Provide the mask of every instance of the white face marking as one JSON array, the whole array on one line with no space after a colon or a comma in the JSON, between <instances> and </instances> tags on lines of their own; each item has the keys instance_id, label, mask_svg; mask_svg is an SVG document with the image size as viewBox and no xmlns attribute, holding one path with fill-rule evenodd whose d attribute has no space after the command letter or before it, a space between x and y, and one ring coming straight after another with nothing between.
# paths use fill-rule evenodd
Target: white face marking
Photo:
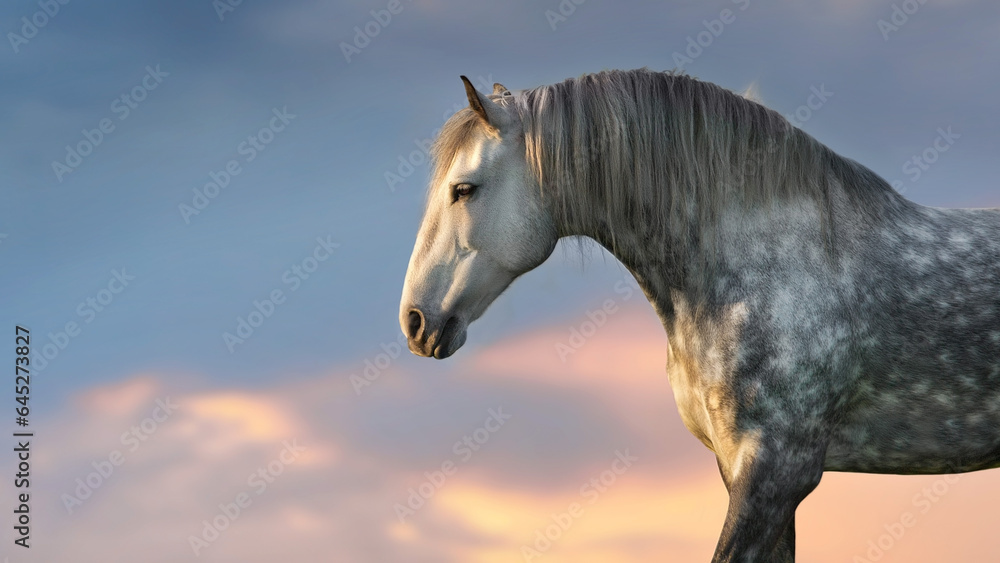
<instances>
[{"instance_id":1,"label":"white face marking","mask_svg":"<svg viewBox=\"0 0 1000 563\"><path fill-rule=\"evenodd\" d=\"M557 239L555 228L541 201L538 188L528 172L521 144L482 131L467 148L458 153L440 183L432 188L407 271L400 307L400 322L404 332L410 335L411 312L418 311L422 318L422 331L411 330L411 351L440 358L449 356L463 344L468 325L479 317L516 277L541 264L550 255ZM472 194L456 198L454 186L461 184L473 185Z\"/></svg>"}]
</instances>

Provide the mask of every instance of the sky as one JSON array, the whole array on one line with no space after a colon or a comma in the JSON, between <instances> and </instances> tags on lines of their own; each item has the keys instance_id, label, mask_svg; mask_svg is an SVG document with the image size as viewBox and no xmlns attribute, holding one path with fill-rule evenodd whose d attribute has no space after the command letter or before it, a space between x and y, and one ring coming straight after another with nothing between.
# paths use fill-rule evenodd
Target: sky
<instances>
[{"instance_id":1,"label":"sky","mask_svg":"<svg viewBox=\"0 0 1000 563\"><path fill-rule=\"evenodd\" d=\"M423 208L428 172L424 147L448 116L466 103L459 74L487 91L495 81L518 90L610 68L676 69L739 92L754 84L762 101L835 150L872 168L918 204L947 207L1000 207L994 172L1000 116L1000 5L985 0L819 1L531 2L193 0L182 2L16 0L0 7L0 304L12 350L16 325L31 333L31 549L14 545L12 479L6 479L2 555L12 561L498 561L702 561L710 559L727 504L713 456L681 425L663 368L667 342L658 321L625 269L601 249L562 243L548 262L518 280L471 329L466 347L443 363L414 357L402 347L397 312L403 277ZM1000 473L992 471L950 478L829 474L797 513L801 561L983 561L1000 557L996 528ZM559 347L609 298L618 311L572 354ZM15 455L0 456L0 471L16 474ZM554 524L558 539L536 539ZM410 509L411 488L424 502Z\"/></svg>"}]
</instances>

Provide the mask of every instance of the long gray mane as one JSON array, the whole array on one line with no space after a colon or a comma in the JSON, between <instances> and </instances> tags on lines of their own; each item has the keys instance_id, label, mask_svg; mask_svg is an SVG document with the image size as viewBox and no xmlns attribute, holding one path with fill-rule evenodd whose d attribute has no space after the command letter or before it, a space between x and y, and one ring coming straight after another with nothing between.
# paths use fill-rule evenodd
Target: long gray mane
<instances>
[{"instance_id":1,"label":"long gray mane","mask_svg":"<svg viewBox=\"0 0 1000 563\"><path fill-rule=\"evenodd\" d=\"M516 111L524 126L526 157L546 197L553 198L565 224L590 233L599 228L609 232L614 247L614 226L642 221L653 233L670 229L673 239L682 244L711 241L714 220L727 205L767 206L789 198L807 198L824 210L824 228L830 228L830 183L839 183L861 213L877 214L903 200L889 184L872 171L837 154L791 124L779 113L713 84L682 75L639 69L628 71L603 71L528 90L515 96L492 96L493 100ZM445 124L432 150L435 163L432 186L436 185L458 151L484 126L472 111L464 108ZM659 210L654 215L641 216L638 210Z\"/></svg>"}]
</instances>

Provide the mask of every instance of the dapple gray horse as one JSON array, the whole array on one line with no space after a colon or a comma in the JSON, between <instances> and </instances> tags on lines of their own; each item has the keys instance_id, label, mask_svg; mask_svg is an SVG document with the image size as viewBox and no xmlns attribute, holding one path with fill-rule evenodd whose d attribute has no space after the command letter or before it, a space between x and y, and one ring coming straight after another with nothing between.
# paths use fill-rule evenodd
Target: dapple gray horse
<instances>
[{"instance_id":1,"label":"dapple gray horse","mask_svg":"<svg viewBox=\"0 0 1000 563\"><path fill-rule=\"evenodd\" d=\"M683 422L715 455L731 501L713 562L794 561L794 510L820 481L823 471L916 474L964 472L1000 467L1000 210L927 208L905 199L872 171L831 151L769 108L713 85L686 76L642 70L603 72L514 93L497 84L492 95L481 94L463 77L470 105L448 120L437 139L427 206L408 268L401 299L400 322L413 354L444 359L464 344L467 328L514 279L545 261L560 237L592 237L631 271L660 317L669 339L667 372Z\"/></svg>"}]
</instances>

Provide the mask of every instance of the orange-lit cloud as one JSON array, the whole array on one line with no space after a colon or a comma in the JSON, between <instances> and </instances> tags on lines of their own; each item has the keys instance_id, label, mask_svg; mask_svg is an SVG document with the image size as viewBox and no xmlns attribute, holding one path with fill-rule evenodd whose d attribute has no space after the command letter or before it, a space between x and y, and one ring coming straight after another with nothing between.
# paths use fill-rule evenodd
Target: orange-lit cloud
<instances>
[{"instance_id":1,"label":"orange-lit cloud","mask_svg":"<svg viewBox=\"0 0 1000 563\"><path fill-rule=\"evenodd\" d=\"M519 562L708 561L726 513L727 498L712 455L682 427L664 371L666 338L649 308L635 304L615 312L563 361L555 348L588 320L586 316L523 334L445 363L420 364L442 368L433 376L411 374L401 358L358 396L344 372L294 378L264 390L221 389L172 392L169 377L147 374L84 392L44 432L36 468L35 536L31 561L236 561ZM948 478L827 474L818 490L803 503L797 518L799 561L822 563L866 561L908 562L1000 560L999 470ZM64 506L64 495L75 495L91 474L106 470L114 450L125 458L70 512ZM430 493L401 518L397 506L407 506L414 491ZM242 493L249 502L234 519L226 515ZM213 540L203 539L215 520L226 524ZM510 416L501 425L488 420L497 407ZM167 399L177 406L167 415L155 409ZM206 541L196 557L190 537ZM122 441L137 428L143 440ZM615 462L627 450L629 466ZM897 525L910 512L912 526Z\"/></svg>"}]
</instances>

